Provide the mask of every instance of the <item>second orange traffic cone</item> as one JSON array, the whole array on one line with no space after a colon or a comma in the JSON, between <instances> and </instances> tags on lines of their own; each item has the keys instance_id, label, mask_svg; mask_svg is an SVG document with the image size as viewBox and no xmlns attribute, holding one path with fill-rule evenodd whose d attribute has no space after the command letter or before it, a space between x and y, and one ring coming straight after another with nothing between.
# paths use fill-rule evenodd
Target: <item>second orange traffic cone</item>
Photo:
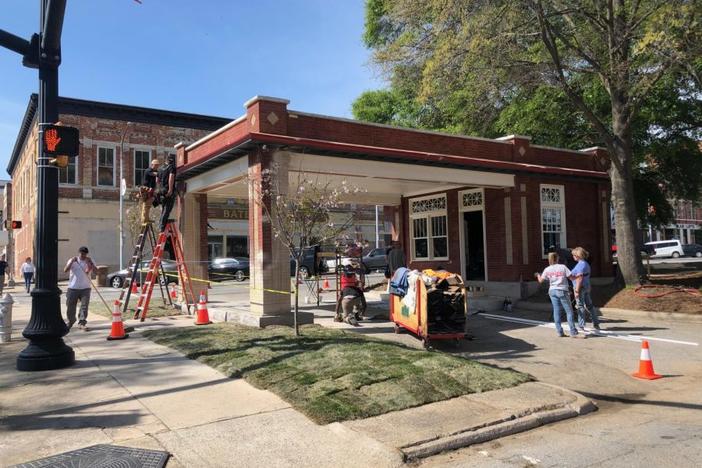
<instances>
[{"instance_id":1,"label":"second orange traffic cone","mask_svg":"<svg viewBox=\"0 0 702 468\"><path fill-rule=\"evenodd\" d=\"M116 300L114 304L112 315L112 321L110 335L105 339L110 340L118 340L128 338L129 335L125 333L124 327L122 319L122 315L120 301Z\"/></svg>"},{"instance_id":2,"label":"second orange traffic cone","mask_svg":"<svg viewBox=\"0 0 702 468\"><path fill-rule=\"evenodd\" d=\"M173 282L172 287L170 290L170 296L172 300L177 300L178 294L177 288L178 288L177 284L174 284Z\"/></svg>"},{"instance_id":3,"label":"second orange traffic cone","mask_svg":"<svg viewBox=\"0 0 702 468\"><path fill-rule=\"evenodd\" d=\"M658 379L663 375L655 374L649 349L649 345L647 340L643 340L640 358L639 372L631 374L635 377L643 379L651 380Z\"/></svg>"},{"instance_id":4,"label":"second orange traffic cone","mask_svg":"<svg viewBox=\"0 0 702 468\"><path fill-rule=\"evenodd\" d=\"M131 289L131 293L134 294L138 292L138 287L136 282L132 282Z\"/></svg>"},{"instance_id":5,"label":"second orange traffic cone","mask_svg":"<svg viewBox=\"0 0 702 468\"><path fill-rule=\"evenodd\" d=\"M197 305L197 313L196 318L195 325L206 325L212 323L209 318L208 310L207 309L206 303L202 298Z\"/></svg>"},{"instance_id":6,"label":"second orange traffic cone","mask_svg":"<svg viewBox=\"0 0 702 468\"><path fill-rule=\"evenodd\" d=\"M325 289L325 290L330 288L330 284L328 279L326 277L323 282L323 284L322 288Z\"/></svg>"}]
</instances>

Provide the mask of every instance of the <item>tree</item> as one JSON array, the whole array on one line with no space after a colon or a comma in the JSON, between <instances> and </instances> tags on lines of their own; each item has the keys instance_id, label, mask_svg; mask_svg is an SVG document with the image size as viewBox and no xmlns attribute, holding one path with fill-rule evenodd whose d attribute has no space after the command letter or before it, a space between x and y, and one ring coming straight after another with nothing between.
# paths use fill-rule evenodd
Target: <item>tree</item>
<instances>
[{"instance_id":1,"label":"tree","mask_svg":"<svg viewBox=\"0 0 702 468\"><path fill-rule=\"evenodd\" d=\"M439 109L451 109L463 101L471 114L481 111L485 121L496 122L508 103L519 102L520 93L541 93L542 103L560 91L563 102L576 109L589 132L608 149L611 163L609 171L615 215L620 268L626 284L634 284L644 273L636 241L637 219L633 180L642 161L636 161L635 125L640 112L654 100L656 87L667 79L676 84L671 88L687 97L694 106L699 106L702 30L699 17L702 10L700 0L584 0L580 1L500 0L367 0L365 41L374 51L374 61L396 82L396 71L415 70L418 102ZM452 122L467 128L475 127L475 115L466 117L464 112ZM692 135L663 135L679 143ZM591 93L600 91L605 99L604 103Z\"/></svg>"},{"instance_id":2,"label":"tree","mask_svg":"<svg viewBox=\"0 0 702 468\"><path fill-rule=\"evenodd\" d=\"M328 180L323 180L318 177L299 171L293 185L289 189L287 175L279 177L279 166L274 162L270 168L262 171L260 184L252 181L251 186L260 187L255 194L256 203L261 206L267 220L271 225L274 236L281 241L288 250L295 263L294 309L293 314L295 335L300 336L298 321L299 299L300 268L305 248L334 242L355 221L353 216L340 223L335 223L330 216L332 212L340 207L342 198L350 194L360 192L358 188L352 187L344 181L337 185Z\"/></svg>"}]
</instances>

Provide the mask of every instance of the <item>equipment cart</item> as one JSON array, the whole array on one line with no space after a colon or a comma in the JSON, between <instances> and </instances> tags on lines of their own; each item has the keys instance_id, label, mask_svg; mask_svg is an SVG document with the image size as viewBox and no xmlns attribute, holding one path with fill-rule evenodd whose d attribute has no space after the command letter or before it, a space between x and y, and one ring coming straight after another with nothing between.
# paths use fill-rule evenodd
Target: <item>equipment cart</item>
<instances>
[{"instance_id":1,"label":"equipment cart","mask_svg":"<svg viewBox=\"0 0 702 468\"><path fill-rule=\"evenodd\" d=\"M390 320L394 322L395 333L400 333L401 329L406 329L418 336L422 341L425 348L430 348L432 340L453 340L458 341L467 337L467 319L468 309L466 293L466 288L462 279L459 275L453 275L447 278L439 280L428 289L421 277L416 279L416 286L413 293L416 297L413 310L408 306L406 301L395 295L391 295L390 308Z\"/></svg>"}]
</instances>

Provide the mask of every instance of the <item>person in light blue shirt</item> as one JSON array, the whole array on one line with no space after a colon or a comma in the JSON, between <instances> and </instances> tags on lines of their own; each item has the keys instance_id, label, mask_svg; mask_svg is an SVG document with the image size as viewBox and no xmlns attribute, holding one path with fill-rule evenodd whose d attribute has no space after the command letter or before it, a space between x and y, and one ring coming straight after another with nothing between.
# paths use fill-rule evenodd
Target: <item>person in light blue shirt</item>
<instances>
[{"instance_id":1,"label":"person in light blue shirt","mask_svg":"<svg viewBox=\"0 0 702 468\"><path fill-rule=\"evenodd\" d=\"M586 313L589 312L595 330L600 331L600 326L597 312L594 308L591 297L591 286L590 282L591 270L589 263L586 260L589 255L587 251L581 247L575 247L571 252L574 259L577 263L571 271L570 279L573 281L574 291L576 302L576 306L578 313L578 327L584 331L586 320Z\"/></svg>"}]
</instances>

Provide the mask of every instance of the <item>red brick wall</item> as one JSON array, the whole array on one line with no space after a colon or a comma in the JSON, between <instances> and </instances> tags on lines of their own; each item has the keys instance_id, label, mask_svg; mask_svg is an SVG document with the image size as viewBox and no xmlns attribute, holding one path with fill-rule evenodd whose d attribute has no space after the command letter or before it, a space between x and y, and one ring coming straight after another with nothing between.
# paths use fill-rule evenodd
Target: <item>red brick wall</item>
<instances>
[{"instance_id":1,"label":"red brick wall","mask_svg":"<svg viewBox=\"0 0 702 468\"><path fill-rule=\"evenodd\" d=\"M60 119L64 124L79 128L82 143L78 160L77 173L78 187L64 185L60 186L60 196L70 198L82 198L82 187L93 187L92 199L118 200L120 143L125 127L123 173L129 188L134 188L134 149L131 145L140 145L151 151L151 159L163 159L166 153L175 153L174 145L181 141L191 143L209 133L203 130L190 129L151 124L134 123L128 127L124 121L82 116L61 114ZM97 186L97 152L102 143L106 146L115 148L114 187ZM87 140L92 141L91 145L82 144Z\"/></svg>"},{"instance_id":2,"label":"red brick wall","mask_svg":"<svg viewBox=\"0 0 702 468\"><path fill-rule=\"evenodd\" d=\"M531 280L535 271L540 271L548 264L542 256L542 245L540 198L540 184L564 185L565 190L566 229L567 247L581 246L590 252L593 276L607 276L611 274L609 259L602 259L602 225L609 222L602 219L600 191L606 187L601 183L536 177L516 177L514 189L484 189L485 199L485 238L488 281L508 281ZM460 219L457 190L435 193L446 193L449 242L449 260L411 261L410 222L408 215L403 221L403 243L411 268L418 269L434 268L440 265L452 272L461 272ZM504 198L509 199L511 209L512 263L507 263L505 238L506 232ZM528 261L525 265L522 245L521 196L526 196L527 220ZM408 198L402 198L402 210L408 214ZM521 191L521 184L525 184L525 191Z\"/></svg>"},{"instance_id":3,"label":"red brick wall","mask_svg":"<svg viewBox=\"0 0 702 468\"><path fill-rule=\"evenodd\" d=\"M430 133L397 128L392 128L356 122L300 114L290 111L292 117L287 122L288 135L297 137L371 146L396 148L405 150L426 151L437 153L504 161L547 165L589 170L595 170L594 160L591 155L548 148L530 147L528 139L517 139L513 141L503 141ZM518 152L518 146L523 146L525 151L523 155Z\"/></svg>"}]
</instances>

